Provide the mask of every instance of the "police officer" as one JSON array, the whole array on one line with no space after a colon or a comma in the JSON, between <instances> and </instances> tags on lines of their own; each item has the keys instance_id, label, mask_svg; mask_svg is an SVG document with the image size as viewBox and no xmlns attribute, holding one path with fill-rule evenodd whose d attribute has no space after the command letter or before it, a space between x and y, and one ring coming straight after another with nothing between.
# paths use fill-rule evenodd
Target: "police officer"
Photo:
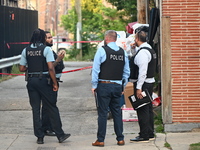
<instances>
[{"instance_id":1,"label":"police officer","mask_svg":"<svg viewBox=\"0 0 200 150\"><path fill-rule=\"evenodd\" d=\"M109 30L105 32L104 40L105 46L99 47L95 55L94 60L92 71L92 91L97 97L98 124L97 140L91 145L96 146L104 146L104 141L106 133L107 118L108 108L109 107L111 112L113 116L114 123L114 127L117 138L116 137L117 143L120 146L125 144L124 139L123 130L122 113L120 103L121 96L123 91L122 92L123 87L122 80L125 80L125 86L128 81L128 79L130 72L128 58L127 53L123 49L116 45L117 33L113 30Z\"/></svg>"},{"instance_id":2,"label":"police officer","mask_svg":"<svg viewBox=\"0 0 200 150\"><path fill-rule=\"evenodd\" d=\"M28 71L27 87L29 98L30 104L32 108L33 118L34 133L37 138L37 144L43 144L44 142L43 137L44 139L44 131L42 128L42 124L40 111L41 107L41 101L47 107L47 111L52 127L55 132L58 139L59 143L61 143L69 137L70 137L70 134L65 134L63 130L58 108L56 104L57 100L56 91L58 90L58 86L56 78L53 64L54 60L53 53L50 47L44 45L46 40L46 35L44 31L40 29L36 29L33 33L31 38L30 45L23 50L21 56L20 64L19 69L22 72Z\"/></svg>"},{"instance_id":3,"label":"police officer","mask_svg":"<svg viewBox=\"0 0 200 150\"><path fill-rule=\"evenodd\" d=\"M63 59L65 55L65 51L63 50L61 51L59 51L57 55L54 51L53 51L55 62L54 60L53 64L55 68L56 78L58 82L62 82L60 79L61 75L62 75L62 71L64 68L64 64L62 59ZM45 134L45 135L50 136L55 136L55 132L53 131L52 126L50 122L49 115L48 117L46 110L47 112L47 109L45 105L43 105L42 108L42 126L44 130ZM45 31L46 37L46 41L45 45L50 46L50 47L53 46L53 39L51 33L49 31ZM59 83L58 84L59 87Z\"/></svg>"},{"instance_id":4,"label":"police officer","mask_svg":"<svg viewBox=\"0 0 200 150\"><path fill-rule=\"evenodd\" d=\"M156 65L156 54L155 52L147 42L147 37L145 32L140 30L136 33L135 38L135 43L132 45L135 49L137 46L136 53L131 59L133 59L133 64L130 64L131 72L130 81L131 79L134 83L134 91L136 100L138 101L144 97L142 93L146 88L151 96L153 91L153 86L155 81L154 77ZM129 140L132 142L149 142L149 140L153 140L154 138L154 125L153 112L153 108L151 103L137 109L138 121L140 129L139 136L136 137L132 139Z\"/></svg>"}]
</instances>

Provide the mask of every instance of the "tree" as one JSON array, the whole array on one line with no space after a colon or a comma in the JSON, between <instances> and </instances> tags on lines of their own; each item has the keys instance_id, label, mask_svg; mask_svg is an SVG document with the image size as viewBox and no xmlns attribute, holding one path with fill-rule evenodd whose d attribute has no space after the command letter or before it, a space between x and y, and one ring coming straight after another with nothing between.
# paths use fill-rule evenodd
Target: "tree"
<instances>
[{"instance_id":1,"label":"tree","mask_svg":"<svg viewBox=\"0 0 200 150\"><path fill-rule=\"evenodd\" d=\"M94 40L102 41L103 39L103 35L106 30L110 29L118 31L125 31L125 29L126 23L120 18L121 12L117 11L117 9L113 9L103 6L100 0L92 0L94 1L88 0L82 0L82 40L88 41L89 40L93 41ZM67 15L63 15L61 18L61 24L69 33L76 34L76 30L77 16L75 9L75 7L73 7L68 13ZM92 44L88 43L83 43L82 46L83 57L91 53L91 57L92 59L94 55L94 51L96 51L96 47ZM74 55L78 54L74 50ZM77 36L74 36L74 41L76 41L75 37ZM76 56L71 56L74 57Z\"/></svg>"},{"instance_id":2,"label":"tree","mask_svg":"<svg viewBox=\"0 0 200 150\"><path fill-rule=\"evenodd\" d=\"M121 10L122 16L126 16L127 17L123 18L126 23L134 22L137 21L137 0L106 0L110 3L115 6L116 6L117 10Z\"/></svg>"}]
</instances>

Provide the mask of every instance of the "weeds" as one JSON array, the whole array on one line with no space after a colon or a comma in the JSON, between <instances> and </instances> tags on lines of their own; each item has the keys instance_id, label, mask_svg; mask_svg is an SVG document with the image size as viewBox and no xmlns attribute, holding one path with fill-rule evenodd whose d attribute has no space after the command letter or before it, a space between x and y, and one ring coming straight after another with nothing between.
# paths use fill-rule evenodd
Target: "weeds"
<instances>
[{"instance_id":1,"label":"weeds","mask_svg":"<svg viewBox=\"0 0 200 150\"><path fill-rule=\"evenodd\" d=\"M190 144L190 146L189 150L200 150L200 142L198 143Z\"/></svg>"},{"instance_id":2,"label":"weeds","mask_svg":"<svg viewBox=\"0 0 200 150\"><path fill-rule=\"evenodd\" d=\"M153 110L157 112L155 114L157 115L154 115L154 119L155 129L156 133L164 133L164 128L163 124L162 119L161 109L156 109L158 110Z\"/></svg>"},{"instance_id":3,"label":"weeds","mask_svg":"<svg viewBox=\"0 0 200 150\"><path fill-rule=\"evenodd\" d=\"M11 67L11 71L8 71L9 73L14 74L21 74L21 72L19 70L19 66L18 65L14 65ZM5 81L14 77L15 76L9 75L2 75L0 78L0 82Z\"/></svg>"},{"instance_id":4,"label":"weeds","mask_svg":"<svg viewBox=\"0 0 200 150\"><path fill-rule=\"evenodd\" d=\"M172 150L171 146L167 141L164 145L164 147L168 148L168 149Z\"/></svg>"}]
</instances>

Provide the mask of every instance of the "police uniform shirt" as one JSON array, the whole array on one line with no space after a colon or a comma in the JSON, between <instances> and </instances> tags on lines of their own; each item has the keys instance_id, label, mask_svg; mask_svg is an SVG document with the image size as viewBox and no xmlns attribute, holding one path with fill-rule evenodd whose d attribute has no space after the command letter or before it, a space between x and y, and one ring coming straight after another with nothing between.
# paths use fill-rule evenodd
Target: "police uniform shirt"
<instances>
[{"instance_id":1,"label":"police uniform shirt","mask_svg":"<svg viewBox=\"0 0 200 150\"><path fill-rule=\"evenodd\" d=\"M57 73L56 76L56 78L61 78L62 74L61 73Z\"/></svg>"},{"instance_id":2,"label":"police uniform shirt","mask_svg":"<svg viewBox=\"0 0 200 150\"><path fill-rule=\"evenodd\" d=\"M43 53L44 57L46 57L46 62L54 62L55 60L53 54L53 53L50 47L46 46ZM26 66L27 65L26 52L26 48L24 48L21 54L20 65ZM33 44L31 44L31 48L37 48L37 46L33 46ZM47 74L49 72L43 72L43 74ZM44 45L42 43L39 45Z\"/></svg>"},{"instance_id":3,"label":"police uniform shirt","mask_svg":"<svg viewBox=\"0 0 200 150\"><path fill-rule=\"evenodd\" d=\"M136 56L134 60L134 62L139 68L139 73L138 77L137 86L136 88L138 89L142 89L142 84L143 86L144 82L149 83L154 83L155 81L154 77L152 78L146 78L147 76L148 63L151 61L151 54L148 50L142 49L141 49L139 53ZM140 49L142 47L147 47L151 48L151 46L146 42L142 44L141 44L139 48L137 49Z\"/></svg>"},{"instance_id":4,"label":"police uniform shirt","mask_svg":"<svg viewBox=\"0 0 200 150\"><path fill-rule=\"evenodd\" d=\"M97 87L98 81L107 81L114 82L118 84L122 84L122 81L120 80L99 80L98 77L99 76L101 63L103 63L106 59L106 53L103 47L99 47L95 55L93 64L92 73L92 79L91 84L92 82L92 88L96 89ZM124 52L125 60L125 64L124 66L122 79L126 79L124 86L125 85L126 85L128 81L127 79L129 78L130 72L129 65L128 56L125 50ZM106 45L108 46L112 49L116 51L120 50L119 49L119 46L116 45L116 42L111 42Z\"/></svg>"}]
</instances>

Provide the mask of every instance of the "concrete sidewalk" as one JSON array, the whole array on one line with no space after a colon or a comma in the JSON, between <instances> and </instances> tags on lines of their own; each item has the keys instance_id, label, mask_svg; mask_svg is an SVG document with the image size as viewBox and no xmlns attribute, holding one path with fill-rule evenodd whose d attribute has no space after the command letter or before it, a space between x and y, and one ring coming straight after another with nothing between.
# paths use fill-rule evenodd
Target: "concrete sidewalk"
<instances>
[{"instance_id":1,"label":"concrete sidewalk","mask_svg":"<svg viewBox=\"0 0 200 150\"><path fill-rule=\"evenodd\" d=\"M189 132L185 133L169 133L165 134L159 133L156 134L156 139L153 141L148 142L150 143L131 143L129 142L130 138L134 138L133 134L125 134L125 145L123 146L119 146L116 144L115 135L107 135L105 141L105 146L100 148L101 147L95 147L90 144L96 139L96 135L89 135L83 136L85 135L73 136L73 135L63 143L58 143L56 137L52 137L46 136L44 140L45 143L40 145L36 143L36 137L33 135L11 134L1 134L0 137L0 150L67 150L92 150L99 149L108 150L112 149L119 150L134 150L132 149L139 150L167 150L167 148L163 146L167 141L171 146L173 150L188 150L190 144L200 142L200 132Z\"/></svg>"}]
</instances>

